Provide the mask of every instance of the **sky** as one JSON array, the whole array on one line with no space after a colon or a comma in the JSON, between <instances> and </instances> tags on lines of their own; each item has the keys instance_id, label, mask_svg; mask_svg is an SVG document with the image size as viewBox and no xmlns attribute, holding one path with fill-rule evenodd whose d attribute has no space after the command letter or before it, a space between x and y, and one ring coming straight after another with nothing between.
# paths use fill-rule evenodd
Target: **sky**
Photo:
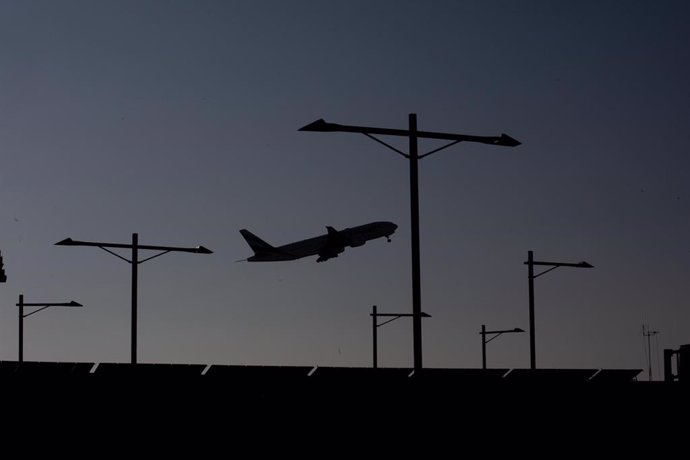
<instances>
[{"instance_id":1,"label":"sky","mask_svg":"<svg viewBox=\"0 0 690 460\"><path fill-rule=\"evenodd\" d=\"M527 251L540 261L591 262L593 270L560 268L535 280L537 366L559 368L647 368L643 323L660 332L650 342L656 379L661 350L690 343L690 59L690 5L683 1L345 1L22 1L0 0L0 246L8 281L0 287L0 360L17 359L17 295L29 302L81 301L83 309L51 308L25 319L25 360L128 362L130 355L130 265L97 248L54 246L63 238L128 244L136 231L141 245L208 246L213 255L172 253L139 265L139 362L163 363L371 366L371 306L382 312L411 312L409 164L401 157L359 134L298 132L299 128L321 117L334 123L406 129L409 113L417 113L419 130L490 136L506 133L523 143L515 149L464 142L420 161L422 310L433 316L422 325L425 367L481 367L480 329L528 329ZM399 224L391 243L379 238L319 265L314 257L279 263L235 262L253 255L238 231L245 227L275 246L323 234L327 225L342 229L382 219ZM412 367L411 321L402 319L379 328L379 366ZM488 367L529 368L529 334L510 334L487 344ZM406 138L385 138L391 145L407 150ZM443 145L420 140L420 154Z\"/></svg>"}]
</instances>

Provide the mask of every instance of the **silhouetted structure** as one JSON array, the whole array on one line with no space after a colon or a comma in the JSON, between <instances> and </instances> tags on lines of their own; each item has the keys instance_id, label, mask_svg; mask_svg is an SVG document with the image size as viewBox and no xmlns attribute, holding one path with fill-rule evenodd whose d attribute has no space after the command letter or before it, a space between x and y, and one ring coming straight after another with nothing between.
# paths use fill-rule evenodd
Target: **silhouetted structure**
<instances>
[{"instance_id":1,"label":"silhouetted structure","mask_svg":"<svg viewBox=\"0 0 690 460\"><path fill-rule=\"evenodd\" d=\"M6 274L4 268L3 258L1 252L0 253L0 281L1 283L5 283L7 280Z\"/></svg>"},{"instance_id":2,"label":"silhouetted structure","mask_svg":"<svg viewBox=\"0 0 690 460\"><path fill-rule=\"evenodd\" d=\"M67 238L54 244L64 246L86 246L97 247L132 265L131 287L131 364L137 364L137 317L138 265L145 262L171 252L184 252L202 254L211 254L212 251L202 246L190 247L173 247L163 246L141 245L138 242L138 233L132 233L132 244L107 243L79 241ZM138 250L146 250L161 251L161 252L139 261ZM126 249L131 249L131 259L128 259L112 251L107 248Z\"/></svg>"},{"instance_id":3,"label":"silhouetted structure","mask_svg":"<svg viewBox=\"0 0 690 460\"><path fill-rule=\"evenodd\" d=\"M690 344L680 346L677 354L678 380L682 383L686 384L690 384Z\"/></svg>"},{"instance_id":4,"label":"silhouetted structure","mask_svg":"<svg viewBox=\"0 0 690 460\"><path fill-rule=\"evenodd\" d=\"M677 381L686 384L690 384L690 344L680 345L679 350L667 349L664 350L664 381L669 383ZM673 358L675 358L676 372L673 371Z\"/></svg>"},{"instance_id":5,"label":"silhouetted structure","mask_svg":"<svg viewBox=\"0 0 690 460\"><path fill-rule=\"evenodd\" d=\"M413 330L413 345L414 367L416 371L422 369L422 335L421 280L419 226L418 170L418 160L456 144L460 142L475 142L493 145L514 147L520 145L520 142L505 134L498 137L491 137L421 131L417 130L417 114L408 114L408 130L344 125L329 123L322 119L313 122L301 128L300 131L323 132L341 132L360 133L401 155L409 160L410 168L411 237L413 306L412 310ZM450 143L421 155L418 154L418 138L426 138L452 141ZM409 154L405 153L377 138L373 135L405 137L409 138Z\"/></svg>"},{"instance_id":6,"label":"silhouetted structure","mask_svg":"<svg viewBox=\"0 0 690 460\"><path fill-rule=\"evenodd\" d=\"M0 383L11 383L13 377L57 377L62 376L79 377L95 385L126 381L137 382L156 382L165 381L172 387L179 383L209 385L209 388L222 388L226 391L239 389L241 394L267 394L289 388L294 392L305 394L315 391L325 393L332 391L367 393L372 384L386 384L390 390L416 392L423 396L431 392L445 396L466 388L482 388L488 385L499 385L503 389L536 387L583 386L621 384L633 382L641 369L507 369L426 368L419 371L409 368L379 368L349 367L227 365L132 363L38 362L0 361Z\"/></svg>"},{"instance_id":7,"label":"silhouetted structure","mask_svg":"<svg viewBox=\"0 0 690 460\"><path fill-rule=\"evenodd\" d=\"M584 261L577 263L548 262L540 261L534 261L533 256L533 250L528 251L528 260L523 264L528 265L529 310L530 336L530 369L536 369L536 351L534 301L534 279L560 267L591 268L594 266ZM550 267L542 272L534 275L534 265L539 266L546 266Z\"/></svg>"},{"instance_id":8,"label":"silhouetted structure","mask_svg":"<svg viewBox=\"0 0 690 460\"><path fill-rule=\"evenodd\" d=\"M11 420L17 415L32 420L41 415L86 420L101 431L103 422L145 428L155 423L179 425L178 435L185 435L199 424L215 425L225 433L233 421L264 433L268 424L279 424L281 430L302 429L305 419L330 431L341 423L358 429L370 422L375 429L383 429L390 423L413 429L411 436L431 426L449 428L454 434L460 427L473 426L481 430L490 429L492 435L504 428L511 432L522 427L531 431L542 426L561 431L565 422L586 431L599 422L606 427L615 421L639 420L640 410L654 412L678 405L685 393L682 384L633 380L642 370L552 369L467 369L355 368L299 366L255 366L186 364L0 362L0 385L3 389L3 414Z\"/></svg>"}]
</instances>

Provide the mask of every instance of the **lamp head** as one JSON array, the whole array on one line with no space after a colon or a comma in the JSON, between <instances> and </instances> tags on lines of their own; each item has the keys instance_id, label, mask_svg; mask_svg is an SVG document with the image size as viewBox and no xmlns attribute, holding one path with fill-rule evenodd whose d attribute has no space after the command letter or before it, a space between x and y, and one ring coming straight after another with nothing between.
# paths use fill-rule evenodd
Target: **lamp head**
<instances>
[{"instance_id":1,"label":"lamp head","mask_svg":"<svg viewBox=\"0 0 690 460\"><path fill-rule=\"evenodd\" d=\"M335 131L335 125L331 123L327 123L324 119L319 119L299 129L299 131L325 132Z\"/></svg>"},{"instance_id":2,"label":"lamp head","mask_svg":"<svg viewBox=\"0 0 690 460\"><path fill-rule=\"evenodd\" d=\"M54 244L56 245L60 245L67 246L74 245L74 241L70 238L66 238L66 239L60 241Z\"/></svg>"},{"instance_id":3,"label":"lamp head","mask_svg":"<svg viewBox=\"0 0 690 460\"><path fill-rule=\"evenodd\" d=\"M594 266L585 261L582 261L578 263L578 267L583 268L594 268Z\"/></svg>"},{"instance_id":4,"label":"lamp head","mask_svg":"<svg viewBox=\"0 0 690 460\"><path fill-rule=\"evenodd\" d=\"M521 145L521 142L504 133L503 132L500 138L496 143L497 145L513 147Z\"/></svg>"}]
</instances>

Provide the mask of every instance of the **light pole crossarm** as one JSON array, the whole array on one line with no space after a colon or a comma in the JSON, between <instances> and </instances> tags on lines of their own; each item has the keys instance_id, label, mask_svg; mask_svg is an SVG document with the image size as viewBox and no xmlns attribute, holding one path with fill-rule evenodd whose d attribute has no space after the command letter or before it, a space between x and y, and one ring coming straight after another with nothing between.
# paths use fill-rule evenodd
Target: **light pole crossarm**
<instances>
[{"instance_id":1,"label":"light pole crossarm","mask_svg":"<svg viewBox=\"0 0 690 460\"><path fill-rule=\"evenodd\" d=\"M411 157L407 154L385 142L368 133L365 132L364 135L373 140L383 145L393 151L408 159ZM420 160L434 153L436 153L450 147L455 145L461 142L461 140L456 140L445 145L430 151L417 157Z\"/></svg>"},{"instance_id":2,"label":"light pole crossarm","mask_svg":"<svg viewBox=\"0 0 690 460\"><path fill-rule=\"evenodd\" d=\"M39 304L25 303L21 304L17 304L17 306L28 307L36 307L38 306L43 307L23 315L23 318L25 318L46 309L50 307L83 307L83 305L74 301L66 303L62 303L46 304L45 303Z\"/></svg>"},{"instance_id":3,"label":"light pole crossarm","mask_svg":"<svg viewBox=\"0 0 690 460\"><path fill-rule=\"evenodd\" d=\"M504 333L505 332L501 332L497 333L492 337L487 340L485 338L485 343L488 343L495 339ZM488 331L484 334L487 334L492 333Z\"/></svg>"},{"instance_id":4,"label":"light pole crossarm","mask_svg":"<svg viewBox=\"0 0 690 460\"><path fill-rule=\"evenodd\" d=\"M299 131L326 132L344 132L363 133L406 137L410 137L412 131L403 129L396 129L345 125L326 122L322 118L299 129ZM499 136L480 136L437 132L415 131L415 137L420 138L438 139L442 140L475 142L495 145L515 147L522 143L504 133Z\"/></svg>"},{"instance_id":5,"label":"light pole crossarm","mask_svg":"<svg viewBox=\"0 0 690 460\"><path fill-rule=\"evenodd\" d=\"M402 317L412 317L417 316L413 313L371 313L370 316L375 317L392 317L392 318L380 324L377 324L376 327L382 326ZM432 316L424 312L419 315L421 318L429 318Z\"/></svg>"},{"instance_id":6,"label":"light pole crossarm","mask_svg":"<svg viewBox=\"0 0 690 460\"><path fill-rule=\"evenodd\" d=\"M363 133L364 135L373 140L381 144L406 158L410 159L409 158L409 155L405 153L385 142L379 139L368 133Z\"/></svg>"},{"instance_id":7,"label":"light pole crossarm","mask_svg":"<svg viewBox=\"0 0 690 460\"><path fill-rule=\"evenodd\" d=\"M22 302L15 304L16 306L31 307L48 307L52 306L65 307L82 307L83 305L73 300L69 302L53 303L30 303Z\"/></svg>"},{"instance_id":8,"label":"light pole crossarm","mask_svg":"<svg viewBox=\"0 0 690 460\"><path fill-rule=\"evenodd\" d=\"M484 337L488 334L495 334L494 336L489 339L488 340L484 339L484 343L488 343L501 335L505 333L520 333L525 332L523 329L519 328L516 328L508 330L504 330L488 331L484 330L478 333Z\"/></svg>"},{"instance_id":9,"label":"light pole crossarm","mask_svg":"<svg viewBox=\"0 0 690 460\"><path fill-rule=\"evenodd\" d=\"M541 261L529 261L524 262L525 265L536 266L549 266L550 268L536 275L532 275L532 279L536 278L553 270L559 267L589 268L594 268L594 266L587 262L583 261L576 263L549 262Z\"/></svg>"},{"instance_id":10,"label":"light pole crossarm","mask_svg":"<svg viewBox=\"0 0 690 460\"><path fill-rule=\"evenodd\" d=\"M39 312L48 308L53 305L46 305L41 308L37 310L35 310L27 314L25 314L24 313L23 318L25 318ZM26 306L28 305L23 305Z\"/></svg>"},{"instance_id":11,"label":"light pole crossarm","mask_svg":"<svg viewBox=\"0 0 690 460\"><path fill-rule=\"evenodd\" d=\"M211 254L214 252L203 246L189 247L177 247L163 246L147 245L98 242L91 242L75 240L71 238L67 238L56 243L54 245L65 246L87 246L98 247L102 249L109 248L132 249L136 246L137 250L148 250L174 252L186 252L204 254Z\"/></svg>"},{"instance_id":12,"label":"light pole crossarm","mask_svg":"<svg viewBox=\"0 0 690 460\"><path fill-rule=\"evenodd\" d=\"M553 262L541 261L527 261L523 263L526 265L530 265L556 266L560 266L582 268L594 268L594 266L589 263L585 261L574 263Z\"/></svg>"},{"instance_id":13,"label":"light pole crossarm","mask_svg":"<svg viewBox=\"0 0 690 460\"><path fill-rule=\"evenodd\" d=\"M534 279L558 268L559 268L559 265L556 265L544 271L532 276L533 280Z\"/></svg>"},{"instance_id":14,"label":"light pole crossarm","mask_svg":"<svg viewBox=\"0 0 690 460\"><path fill-rule=\"evenodd\" d=\"M402 316L401 315L397 315L399 316L396 316L383 322L384 323L377 323L376 326L377 328L389 323L398 319Z\"/></svg>"},{"instance_id":15,"label":"light pole crossarm","mask_svg":"<svg viewBox=\"0 0 690 460\"><path fill-rule=\"evenodd\" d=\"M131 264L132 262L132 261L102 246L98 246L98 247L106 252L107 252Z\"/></svg>"},{"instance_id":16,"label":"light pole crossarm","mask_svg":"<svg viewBox=\"0 0 690 460\"><path fill-rule=\"evenodd\" d=\"M432 154L440 151L457 144L458 143L462 141L458 140L457 140L452 142L441 147L435 149L424 154L418 156L418 159L422 159Z\"/></svg>"},{"instance_id":17,"label":"light pole crossarm","mask_svg":"<svg viewBox=\"0 0 690 460\"><path fill-rule=\"evenodd\" d=\"M167 250L162 252L147 258L142 260L138 261L138 264L148 261L155 258L159 257L168 253L172 251L171 250Z\"/></svg>"}]
</instances>

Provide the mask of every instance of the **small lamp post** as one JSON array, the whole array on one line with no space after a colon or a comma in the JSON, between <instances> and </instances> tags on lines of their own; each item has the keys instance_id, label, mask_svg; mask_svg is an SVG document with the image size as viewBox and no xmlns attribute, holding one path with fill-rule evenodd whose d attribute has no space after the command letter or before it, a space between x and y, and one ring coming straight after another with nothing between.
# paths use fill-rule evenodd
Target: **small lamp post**
<instances>
[{"instance_id":1,"label":"small lamp post","mask_svg":"<svg viewBox=\"0 0 690 460\"><path fill-rule=\"evenodd\" d=\"M495 339L499 336L505 333L521 333L526 332L520 328L516 328L509 330L487 331L485 326L486 325L482 324L480 333L482 336L482 369L486 369L486 344ZM496 334L487 340L486 337L487 334Z\"/></svg>"},{"instance_id":2,"label":"small lamp post","mask_svg":"<svg viewBox=\"0 0 690 460\"><path fill-rule=\"evenodd\" d=\"M20 294L16 306L19 307L18 312L18 361L23 363L23 323L25 318L50 307L82 307L83 305L73 300L69 302L65 302L59 303L60 302L42 303L25 303L23 294ZM24 315L24 307L38 307L38 309Z\"/></svg>"},{"instance_id":3,"label":"small lamp post","mask_svg":"<svg viewBox=\"0 0 690 460\"><path fill-rule=\"evenodd\" d=\"M584 261L576 263L548 262L533 260L533 250L528 251L528 260L523 264L528 265L529 299L529 312L530 334L530 369L536 369L535 330L534 299L534 279L560 267L589 268L593 268L594 266ZM535 275L534 272L534 266L545 266L551 267Z\"/></svg>"},{"instance_id":4,"label":"small lamp post","mask_svg":"<svg viewBox=\"0 0 690 460\"><path fill-rule=\"evenodd\" d=\"M373 344L373 367L375 370L378 366L377 351L377 328L382 326L402 317L411 317L414 315L410 313L378 313L376 304L372 308L372 313L369 315L372 316ZM379 324L377 317L389 317L391 318ZM421 312L421 318L429 318L432 316L424 312Z\"/></svg>"}]
</instances>

